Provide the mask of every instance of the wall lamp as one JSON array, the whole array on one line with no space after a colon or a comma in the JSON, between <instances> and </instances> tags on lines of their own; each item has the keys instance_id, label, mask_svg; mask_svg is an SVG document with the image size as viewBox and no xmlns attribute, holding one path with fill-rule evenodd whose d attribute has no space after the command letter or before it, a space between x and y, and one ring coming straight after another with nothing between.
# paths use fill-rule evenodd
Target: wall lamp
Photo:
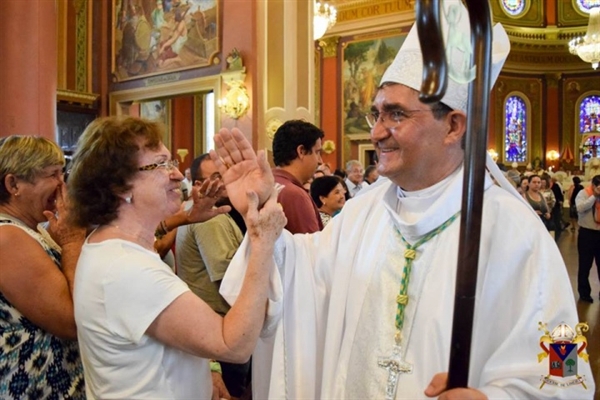
<instances>
[{"instance_id":1,"label":"wall lamp","mask_svg":"<svg viewBox=\"0 0 600 400\"><path fill-rule=\"evenodd\" d=\"M240 118L246 114L250 106L250 101L247 90L242 80L233 79L225 82L228 88L227 92L223 98L218 100L217 103L223 113L236 120Z\"/></svg>"},{"instance_id":2,"label":"wall lamp","mask_svg":"<svg viewBox=\"0 0 600 400\"><path fill-rule=\"evenodd\" d=\"M559 159L560 155L556 150L551 150L547 152L546 157L549 161L555 161Z\"/></svg>"},{"instance_id":3,"label":"wall lamp","mask_svg":"<svg viewBox=\"0 0 600 400\"><path fill-rule=\"evenodd\" d=\"M221 74L224 82L227 87L227 91L224 97L218 100L217 103L221 111L233 119L237 120L246 114L250 106L250 99L246 88L244 82L246 76L242 58L240 52L234 47L226 59L227 63L227 70Z\"/></svg>"},{"instance_id":4,"label":"wall lamp","mask_svg":"<svg viewBox=\"0 0 600 400\"><path fill-rule=\"evenodd\" d=\"M498 159L499 155L495 149L491 148L487 150L488 153L494 162L496 162Z\"/></svg>"}]
</instances>

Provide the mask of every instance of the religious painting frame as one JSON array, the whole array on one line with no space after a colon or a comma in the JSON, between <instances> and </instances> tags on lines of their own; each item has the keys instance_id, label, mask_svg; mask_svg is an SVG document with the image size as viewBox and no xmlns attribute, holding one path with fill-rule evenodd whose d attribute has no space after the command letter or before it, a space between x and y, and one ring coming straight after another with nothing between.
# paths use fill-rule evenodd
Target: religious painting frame
<instances>
[{"instance_id":1,"label":"religious painting frame","mask_svg":"<svg viewBox=\"0 0 600 400\"><path fill-rule=\"evenodd\" d=\"M377 157L375 148L372 143L368 143L364 144L358 144L358 160L363 166L365 168L370 165L374 165Z\"/></svg>"},{"instance_id":2,"label":"religious painting frame","mask_svg":"<svg viewBox=\"0 0 600 400\"><path fill-rule=\"evenodd\" d=\"M165 126L165 130L162 141L167 148L171 151L171 101L168 99L156 99L158 100L139 101L140 110L139 112L141 118L149 119L155 121L161 122Z\"/></svg>"},{"instance_id":3,"label":"religious painting frame","mask_svg":"<svg viewBox=\"0 0 600 400\"><path fill-rule=\"evenodd\" d=\"M111 68L114 82L119 82L212 65L220 49L221 27L219 9L220 0L112 0L112 29Z\"/></svg>"},{"instance_id":4,"label":"religious painting frame","mask_svg":"<svg viewBox=\"0 0 600 400\"><path fill-rule=\"evenodd\" d=\"M349 38L341 42L340 72L341 81L340 90L341 107L340 124L343 135L352 138L353 135L359 135L369 134L370 129L364 116L370 111L372 101L384 72L394 59L408 33L396 30L363 35Z\"/></svg>"}]
</instances>

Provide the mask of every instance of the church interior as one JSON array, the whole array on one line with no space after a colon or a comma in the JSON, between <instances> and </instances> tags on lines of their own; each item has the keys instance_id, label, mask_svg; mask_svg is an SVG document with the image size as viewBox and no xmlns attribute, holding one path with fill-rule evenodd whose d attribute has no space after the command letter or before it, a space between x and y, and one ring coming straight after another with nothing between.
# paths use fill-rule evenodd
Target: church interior
<instances>
[{"instance_id":1,"label":"church interior","mask_svg":"<svg viewBox=\"0 0 600 400\"><path fill-rule=\"evenodd\" d=\"M305 0L31 0L2 2L0 51L2 55L0 136L25 133L41 135L56 141L67 155L72 154L86 125L98 116L131 115L162 120L168 128L164 141L183 171L198 156L213 148L212 135L221 128L239 128L250 140L255 149L271 149L273 134L284 121L301 118L320 127L325 133L322 158L333 169L342 168L348 160L357 159L366 166L374 163L374 152L365 118L384 70L391 63L415 19L416 0L331 0L321 3ZM490 0L493 22L504 25L511 43L511 52L490 95L488 115L488 154L507 169L551 172L566 193L577 175L585 185L600 172L600 51L600 0ZM590 276L594 303L577 302L580 320L588 322L589 359L598 385L600 378L600 280L594 267ZM577 232L566 230L558 244L575 288L577 277ZM595 40L591 54L572 54L569 43L576 47L586 33ZM331 8L337 13L331 21Z\"/></svg>"}]
</instances>

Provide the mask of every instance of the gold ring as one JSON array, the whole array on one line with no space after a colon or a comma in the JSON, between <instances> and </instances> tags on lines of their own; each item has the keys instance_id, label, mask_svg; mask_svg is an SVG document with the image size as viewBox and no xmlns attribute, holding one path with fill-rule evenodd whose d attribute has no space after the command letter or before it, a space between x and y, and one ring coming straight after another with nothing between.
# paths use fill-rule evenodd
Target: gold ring
<instances>
[{"instance_id":1,"label":"gold ring","mask_svg":"<svg viewBox=\"0 0 600 400\"><path fill-rule=\"evenodd\" d=\"M230 164L221 157L220 158L221 161L227 169L231 168L232 165Z\"/></svg>"}]
</instances>

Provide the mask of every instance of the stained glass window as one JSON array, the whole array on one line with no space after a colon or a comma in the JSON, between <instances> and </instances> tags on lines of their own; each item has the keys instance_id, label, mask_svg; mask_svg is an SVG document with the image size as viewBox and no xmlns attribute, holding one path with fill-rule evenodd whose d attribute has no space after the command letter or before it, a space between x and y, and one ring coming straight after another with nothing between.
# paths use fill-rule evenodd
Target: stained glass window
<instances>
[{"instance_id":1,"label":"stained glass window","mask_svg":"<svg viewBox=\"0 0 600 400\"><path fill-rule=\"evenodd\" d=\"M583 99L580 105L579 110L580 133L600 132L600 96L596 95L592 95Z\"/></svg>"},{"instance_id":2,"label":"stained glass window","mask_svg":"<svg viewBox=\"0 0 600 400\"><path fill-rule=\"evenodd\" d=\"M576 0L576 4L580 11L584 13L589 14L592 8L600 6L600 0Z\"/></svg>"},{"instance_id":3,"label":"stained glass window","mask_svg":"<svg viewBox=\"0 0 600 400\"><path fill-rule=\"evenodd\" d=\"M515 95L510 97L506 100L505 107L505 139L504 158L506 162L526 162L527 158L527 107L525 101L519 96Z\"/></svg>"},{"instance_id":4,"label":"stained glass window","mask_svg":"<svg viewBox=\"0 0 600 400\"><path fill-rule=\"evenodd\" d=\"M517 16L519 15L524 11L525 7L525 1L527 0L502 0L501 3L506 13L507 13L512 16ZM580 1L582 0L577 0Z\"/></svg>"},{"instance_id":5,"label":"stained glass window","mask_svg":"<svg viewBox=\"0 0 600 400\"><path fill-rule=\"evenodd\" d=\"M600 156L600 95L591 95L584 98L580 104L579 109L579 123L580 133L586 135L581 144L581 149L582 161L584 165L590 158Z\"/></svg>"},{"instance_id":6,"label":"stained glass window","mask_svg":"<svg viewBox=\"0 0 600 400\"><path fill-rule=\"evenodd\" d=\"M590 158L596 157L600 156L600 135L592 135L586 137L582 143L581 147L582 159L582 165L585 165Z\"/></svg>"}]
</instances>

